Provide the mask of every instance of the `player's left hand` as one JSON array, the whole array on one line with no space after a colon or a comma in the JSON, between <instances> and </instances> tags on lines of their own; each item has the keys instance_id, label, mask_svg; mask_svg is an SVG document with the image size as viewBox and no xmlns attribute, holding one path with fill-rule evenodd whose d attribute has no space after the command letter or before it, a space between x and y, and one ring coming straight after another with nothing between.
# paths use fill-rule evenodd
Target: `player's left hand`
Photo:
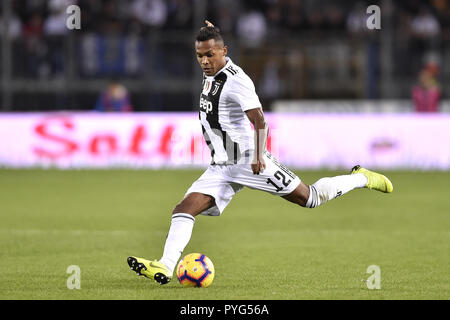
<instances>
[{"instance_id":1,"label":"player's left hand","mask_svg":"<svg viewBox=\"0 0 450 320\"><path fill-rule=\"evenodd\" d=\"M259 159L254 159L251 164L251 166L253 174L258 174L263 173L266 167L266 165L264 160L262 157Z\"/></svg>"}]
</instances>

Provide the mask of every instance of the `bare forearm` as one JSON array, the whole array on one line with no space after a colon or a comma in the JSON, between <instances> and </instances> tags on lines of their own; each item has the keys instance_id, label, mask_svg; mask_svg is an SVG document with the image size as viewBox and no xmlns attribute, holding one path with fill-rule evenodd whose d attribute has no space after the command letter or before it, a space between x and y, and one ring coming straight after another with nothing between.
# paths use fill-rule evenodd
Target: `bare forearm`
<instances>
[{"instance_id":1,"label":"bare forearm","mask_svg":"<svg viewBox=\"0 0 450 320\"><path fill-rule=\"evenodd\" d=\"M264 152L266 148L268 131L268 127L266 122L264 118L262 118L257 120L253 123L254 127L254 153L254 159L261 159Z\"/></svg>"},{"instance_id":2,"label":"bare forearm","mask_svg":"<svg viewBox=\"0 0 450 320\"><path fill-rule=\"evenodd\" d=\"M261 108L257 108L246 111L249 121L253 124L254 128L254 152L253 159L251 164L252 170L254 174L258 174L264 171L265 167L266 167L264 159L263 154L266 148L267 137L268 133L268 126L265 120L264 115Z\"/></svg>"}]
</instances>

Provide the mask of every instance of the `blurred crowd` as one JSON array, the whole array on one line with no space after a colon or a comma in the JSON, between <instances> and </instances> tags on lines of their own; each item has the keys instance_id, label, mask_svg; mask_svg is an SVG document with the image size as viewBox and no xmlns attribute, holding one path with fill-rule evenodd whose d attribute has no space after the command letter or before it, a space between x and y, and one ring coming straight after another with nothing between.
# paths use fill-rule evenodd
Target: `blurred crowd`
<instances>
[{"instance_id":1,"label":"blurred crowd","mask_svg":"<svg viewBox=\"0 0 450 320\"><path fill-rule=\"evenodd\" d=\"M437 83L444 58L442 54L450 40L450 0L382 0L378 1L348 0L90 0L16 0L12 2L12 13L9 20L8 35L12 42L12 77L38 79L57 79L69 76L77 78L151 78L176 77L190 80L193 76L193 57L189 55L179 55L179 51L192 52L191 38L206 17L220 28L226 40L233 39L238 41L237 48L259 49L282 39L327 39L334 33L336 40L354 38L367 41L382 34L372 32L366 27L368 5L376 4L381 7L381 28L392 30L393 74L409 77L413 83L423 66L433 62L438 70L431 74ZM266 98L291 97L280 89L282 83L279 60L264 61L257 69L263 70L260 79L255 79ZM66 25L67 15L66 8L74 3L81 8L81 30L71 32ZM376 78L380 68L379 61L380 47L375 44L368 52L369 76ZM332 50L343 57L343 61L349 61L351 54L337 44ZM336 71L344 77L350 73L348 66L339 62ZM5 6L0 6L0 35L5 37L5 26L2 10ZM375 87L367 95L371 98L378 96ZM69 44L69 35L76 35L75 43ZM319 66L314 72L321 77L323 67ZM177 34L182 35L183 42L173 40ZM153 95L151 101L158 101ZM300 92L296 87L293 92Z\"/></svg>"},{"instance_id":2,"label":"blurred crowd","mask_svg":"<svg viewBox=\"0 0 450 320\"><path fill-rule=\"evenodd\" d=\"M13 13L8 32L12 38L46 35L63 35L69 32L66 26L66 8L72 4L77 4L82 10L82 32L115 33L125 33L144 34L154 29L167 30L191 29L200 24L195 19L195 10L197 5L205 5L205 14L226 34L231 33L245 37L251 35L254 42L267 36L293 34L304 31L316 30L323 31L347 31L351 33L366 32L367 6L381 1L308 0L207 0L203 1L199 0L18 0L13 2ZM394 11L396 25L410 35L417 37L426 37L435 36L443 32L450 37L450 0L417 0L407 1L394 0L386 2L393 5L387 10Z\"/></svg>"}]
</instances>

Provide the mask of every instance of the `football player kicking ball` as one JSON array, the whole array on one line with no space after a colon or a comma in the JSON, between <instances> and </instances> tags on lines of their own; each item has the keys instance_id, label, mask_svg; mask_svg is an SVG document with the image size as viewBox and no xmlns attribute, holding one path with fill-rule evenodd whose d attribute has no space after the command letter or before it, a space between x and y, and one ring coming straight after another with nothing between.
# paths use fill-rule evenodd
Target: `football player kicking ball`
<instances>
[{"instance_id":1,"label":"football player kicking ball","mask_svg":"<svg viewBox=\"0 0 450 320\"><path fill-rule=\"evenodd\" d=\"M211 151L212 162L205 172L188 189L184 198L173 210L171 223L161 260L151 261L136 257L128 257L127 262L132 270L161 284L166 284L171 280L174 269L184 249L190 240L196 216L200 214L217 216L221 214L234 195L245 187L265 191L307 208L314 208L323 204L356 188L366 188L388 193L393 192L393 184L384 176L356 165L348 175L322 178L311 185L306 185L293 173L277 161L266 149L266 143L268 128L253 82L244 72L227 57L227 49L219 32L210 22L206 21L207 26L201 28L196 37L195 46L198 61L203 71L203 89L201 94L199 116L204 137ZM252 131L250 123L255 127Z\"/></svg>"}]
</instances>

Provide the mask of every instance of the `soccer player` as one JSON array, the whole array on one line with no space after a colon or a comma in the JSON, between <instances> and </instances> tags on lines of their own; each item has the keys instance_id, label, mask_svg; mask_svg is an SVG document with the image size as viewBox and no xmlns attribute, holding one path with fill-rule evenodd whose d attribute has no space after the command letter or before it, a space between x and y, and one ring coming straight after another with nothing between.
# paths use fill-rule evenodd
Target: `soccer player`
<instances>
[{"instance_id":1,"label":"soccer player","mask_svg":"<svg viewBox=\"0 0 450 320\"><path fill-rule=\"evenodd\" d=\"M195 48L198 62L203 71L203 87L200 99L199 118L205 140L211 151L212 162L207 169L187 191L183 200L173 209L171 223L161 259L152 261L136 257L128 257L127 262L132 270L161 284L165 284L170 281L177 263L184 249L189 242L197 215L220 215L236 193L246 187L263 191L280 196L289 201L307 208L315 208L356 188L366 188L388 193L393 192L393 186L389 179L379 173L373 172L356 165L348 175L322 178L311 185L306 184L297 176L276 160L266 149L268 127L253 82L239 66L235 65L227 55L227 49L218 29L206 20L207 26L200 29L196 37Z\"/></svg>"}]
</instances>

